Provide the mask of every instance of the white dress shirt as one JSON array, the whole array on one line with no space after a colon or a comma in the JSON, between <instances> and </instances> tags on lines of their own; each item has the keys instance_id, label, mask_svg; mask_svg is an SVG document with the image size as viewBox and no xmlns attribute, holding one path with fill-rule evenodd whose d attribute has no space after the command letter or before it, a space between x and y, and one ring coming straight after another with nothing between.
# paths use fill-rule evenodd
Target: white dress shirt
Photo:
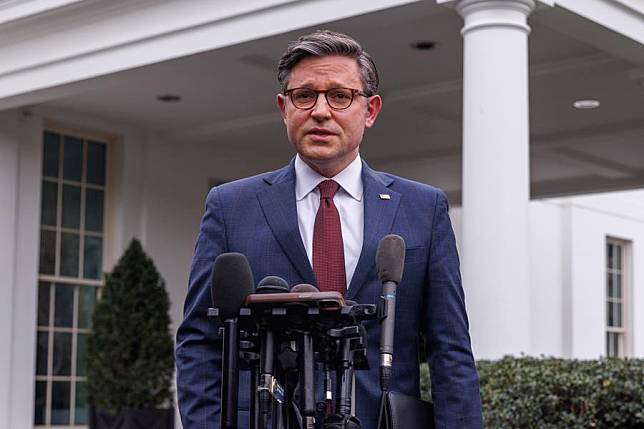
<instances>
[{"instance_id":1,"label":"white dress shirt","mask_svg":"<svg viewBox=\"0 0 644 429\"><path fill-rule=\"evenodd\" d=\"M338 210L340 218L344 252L345 268L347 287L351 281L362 249L363 239L364 214L362 173L362 163L359 155L345 169L331 179L337 182L340 186L333 200ZM299 229L309 261L313 266L313 239L315 219L320 202L320 195L317 187L320 182L329 179L312 170L297 154L295 161L295 171L296 177L295 188L296 204Z\"/></svg>"}]
</instances>

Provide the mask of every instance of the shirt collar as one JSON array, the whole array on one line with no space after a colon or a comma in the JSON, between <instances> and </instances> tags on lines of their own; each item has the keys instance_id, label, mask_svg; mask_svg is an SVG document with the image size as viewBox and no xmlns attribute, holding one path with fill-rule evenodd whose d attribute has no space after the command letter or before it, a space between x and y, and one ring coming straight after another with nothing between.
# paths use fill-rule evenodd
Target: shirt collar
<instances>
[{"instance_id":1,"label":"shirt collar","mask_svg":"<svg viewBox=\"0 0 644 429\"><path fill-rule=\"evenodd\" d=\"M362 172L362 163L359 154L347 167L331 179L337 182L346 193L357 201L361 201L363 194L363 186L361 174ZM315 190L319 183L328 179L310 168L300 157L297 153L294 165L296 177L295 192L297 202L306 197L311 191Z\"/></svg>"}]
</instances>

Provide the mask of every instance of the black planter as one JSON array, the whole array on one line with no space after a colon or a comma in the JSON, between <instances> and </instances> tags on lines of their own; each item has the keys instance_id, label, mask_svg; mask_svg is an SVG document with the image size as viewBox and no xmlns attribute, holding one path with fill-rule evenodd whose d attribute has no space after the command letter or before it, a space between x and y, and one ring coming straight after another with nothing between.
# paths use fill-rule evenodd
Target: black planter
<instances>
[{"instance_id":1,"label":"black planter","mask_svg":"<svg viewBox=\"0 0 644 429\"><path fill-rule=\"evenodd\" d=\"M90 429L174 429L174 408L166 409L133 409L123 410L120 414L113 415L91 406L89 424Z\"/></svg>"}]
</instances>

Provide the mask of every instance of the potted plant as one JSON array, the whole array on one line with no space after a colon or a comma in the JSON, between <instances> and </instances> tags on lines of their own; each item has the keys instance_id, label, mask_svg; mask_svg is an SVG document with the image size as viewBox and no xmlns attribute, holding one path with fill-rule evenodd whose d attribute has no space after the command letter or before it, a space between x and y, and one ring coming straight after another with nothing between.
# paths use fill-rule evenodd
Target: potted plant
<instances>
[{"instance_id":1,"label":"potted plant","mask_svg":"<svg viewBox=\"0 0 644 429\"><path fill-rule=\"evenodd\" d=\"M169 301L164 282L151 259L146 255L139 241L134 238L111 273L107 274L100 301L96 305L93 316L93 331L88 340L88 391L91 404L90 427L94 429L159 428L174 428L174 416L171 387L174 368L173 341L170 334Z\"/></svg>"}]
</instances>

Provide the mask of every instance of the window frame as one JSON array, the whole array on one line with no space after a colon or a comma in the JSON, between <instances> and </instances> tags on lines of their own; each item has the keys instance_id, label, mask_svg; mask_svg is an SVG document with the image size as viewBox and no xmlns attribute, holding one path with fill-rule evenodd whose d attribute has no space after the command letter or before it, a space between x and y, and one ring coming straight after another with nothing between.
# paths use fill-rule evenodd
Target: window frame
<instances>
[{"instance_id":1,"label":"window frame","mask_svg":"<svg viewBox=\"0 0 644 429\"><path fill-rule=\"evenodd\" d=\"M607 236L605 242L604 285L604 322L605 330L604 353L605 357L611 357L624 358L632 355L632 313L631 309L632 301L632 242L627 240L610 236ZM609 296L608 278L610 274L619 274L621 279L621 298L614 298ZM609 326L608 313L608 306L614 303L621 304L621 326ZM609 246L613 246L621 250L620 267L609 266ZM616 334L618 339L617 350L617 355L614 356L609 353L609 341L608 339L610 334Z\"/></svg>"},{"instance_id":2,"label":"window frame","mask_svg":"<svg viewBox=\"0 0 644 429\"><path fill-rule=\"evenodd\" d=\"M76 402L76 382L87 380L85 376L77 376L78 346L78 334L89 334L91 328L79 328L80 288L84 286L96 287L96 303L100 298L104 279L102 274L110 261L108 256L111 249L111 218L110 214L111 204L110 192L113 188L111 181L111 163L112 151L117 139L115 135L66 126L56 122L45 121L41 133L42 141L47 132L60 134L60 145L64 145L64 136L76 137L83 141L83 150L86 154L88 141L95 141L105 144L104 182L102 186L88 183L86 174L78 181L65 179L63 175L64 148L59 148L58 176L55 180L44 175L44 171L39 170L41 186L44 182L56 183L58 187L56 198L56 226L45 225L39 219L39 231L54 231L56 235L54 274L41 274L38 269L36 287L40 289L42 282L49 286L49 312L47 326L42 325L36 320L36 334L47 331L47 370L45 375L38 374L38 368L34 364L34 398L37 392L35 387L38 382L46 382L45 424L35 424L36 403L33 408L33 427L39 429L71 428L76 429L86 429L89 424L71 424L75 422ZM76 277L60 275L61 259L61 235L65 232L72 232L79 235L78 252L78 272ZM69 406L70 418L68 424L54 426L51 422L53 381L69 382ZM78 229L70 229L62 226L63 206L63 188L65 184L80 187L80 213ZM103 224L100 232L84 229L86 208L85 199L87 189L103 190ZM84 278L84 248L85 236L93 236L102 238L101 261L101 271L99 279ZM71 333L70 375L53 375L54 333ZM55 326L55 296L57 283L73 288L72 326L68 327ZM87 154L82 159L81 172L87 172ZM36 313L40 312L37 304ZM41 202L40 211L43 207Z\"/></svg>"}]
</instances>

